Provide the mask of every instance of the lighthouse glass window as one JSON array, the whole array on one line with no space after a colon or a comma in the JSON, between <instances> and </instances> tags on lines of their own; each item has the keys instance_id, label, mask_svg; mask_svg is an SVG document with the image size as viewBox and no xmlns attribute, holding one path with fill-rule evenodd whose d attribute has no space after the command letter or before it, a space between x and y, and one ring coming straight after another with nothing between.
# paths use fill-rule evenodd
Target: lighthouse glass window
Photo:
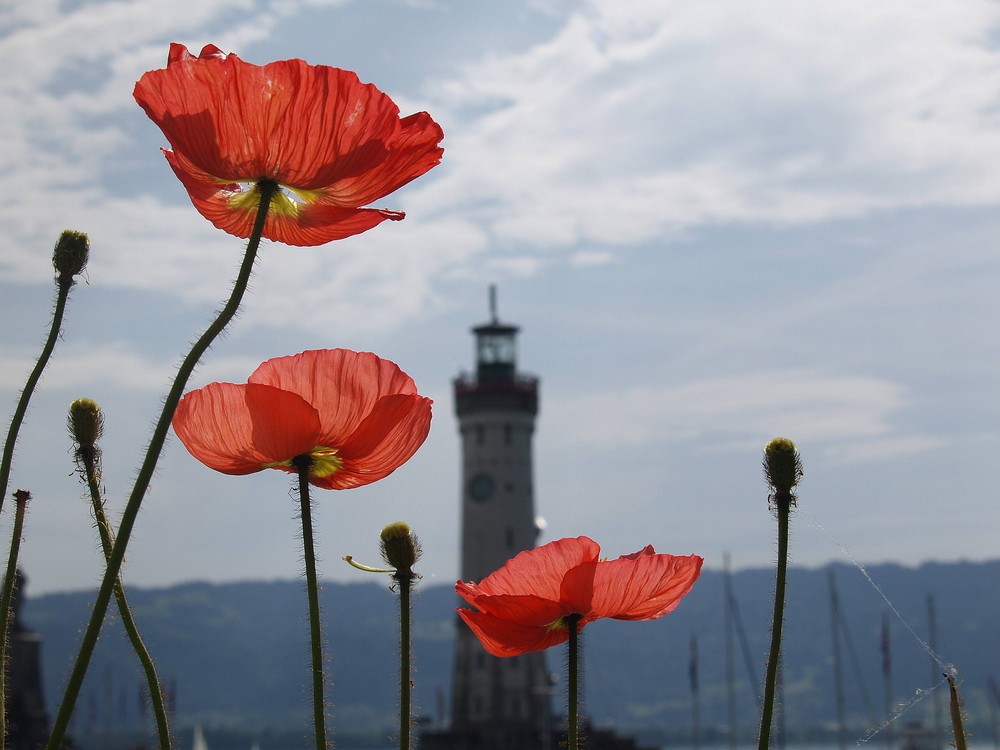
<instances>
[{"instance_id":1,"label":"lighthouse glass window","mask_svg":"<svg viewBox=\"0 0 1000 750\"><path fill-rule=\"evenodd\" d=\"M481 334L478 340L478 362L491 364L495 363L513 364L515 360L515 345L513 335L506 334Z\"/></svg>"}]
</instances>

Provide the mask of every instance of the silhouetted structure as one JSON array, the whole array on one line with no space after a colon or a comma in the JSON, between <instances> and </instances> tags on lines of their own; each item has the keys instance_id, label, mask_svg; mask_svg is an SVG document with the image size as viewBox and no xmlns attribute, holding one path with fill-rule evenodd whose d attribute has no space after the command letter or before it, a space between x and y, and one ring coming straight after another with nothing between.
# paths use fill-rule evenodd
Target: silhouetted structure
<instances>
[{"instance_id":1,"label":"silhouetted structure","mask_svg":"<svg viewBox=\"0 0 1000 750\"><path fill-rule=\"evenodd\" d=\"M26 579L19 569L13 603L14 616L10 642L8 692L8 729L7 750L35 750L46 745L49 734L49 723L44 701L41 667L41 636L25 627L20 617L21 605Z\"/></svg>"}]
</instances>

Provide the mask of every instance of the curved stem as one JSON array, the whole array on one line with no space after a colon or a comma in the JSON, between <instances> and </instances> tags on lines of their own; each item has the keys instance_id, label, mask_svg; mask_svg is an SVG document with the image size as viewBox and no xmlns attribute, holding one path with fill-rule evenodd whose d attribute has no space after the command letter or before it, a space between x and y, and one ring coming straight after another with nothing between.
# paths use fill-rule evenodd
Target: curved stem
<instances>
[{"instance_id":1,"label":"curved stem","mask_svg":"<svg viewBox=\"0 0 1000 750\"><path fill-rule=\"evenodd\" d=\"M412 581L412 574L408 571L402 571L396 577L399 585L400 605L400 750L409 750L411 742L411 673L410 600Z\"/></svg>"},{"instance_id":2,"label":"curved stem","mask_svg":"<svg viewBox=\"0 0 1000 750\"><path fill-rule=\"evenodd\" d=\"M27 503L31 493L20 489L15 495L15 514L7 570L0 599L0 673L0 724L0 750L6 747L7 724L6 717L6 695L7 667L11 608L16 580L17 563Z\"/></svg>"},{"instance_id":3,"label":"curved stem","mask_svg":"<svg viewBox=\"0 0 1000 750\"><path fill-rule=\"evenodd\" d=\"M124 629L140 662L145 675L149 692L161 750L170 750L171 741L165 704L153 661L142 640L128 604L123 584L119 575L114 584L114 593ZM99 472L97 466L98 456L95 446L81 446L78 454L84 468L96 524L99 534L104 555L106 560L110 557L113 544L112 533L103 506L100 490Z\"/></svg>"},{"instance_id":4,"label":"curved stem","mask_svg":"<svg viewBox=\"0 0 1000 750\"><path fill-rule=\"evenodd\" d=\"M312 662L311 667L312 677L315 738L317 750L326 750L327 746L326 740L323 659L322 650L322 637L318 591L318 580L316 570L308 477L311 460L307 456L295 459L294 463L298 469L300 504L303 534L303 547L305 566L310 628L311 654Z\"/></svg>"},{"instance_id":5,"label":"curved stem","mask_svg":"<svg viewBox=\"0 0 1000 750\"><path fill-rule=\"evenodd\" d=\"M342 559L353 567L366 572L379 573L386 573L393 574L397 572L395 569L385 568L378 568L359 563L353 559L352 555L346 555Z\"/></svg>"},{"instance_id":6,"label":"curved stem","mask_svg":"<svg viewBox=\"0 0 1000 750\"><path fill-rule=\"evenodd\" d=\"M569 631L568 649L567 712L567 750L579 750L579 717L578 713L579 705L579 634L578 625L581 615L574 614L566 618Z\"/></svg>"},{"instance_id":7,"label":"curved stem","mask_svg":"<svg viewBox=\"0 0 1000 750\"><path fill-rule=\"evenodd\" d=\"M226 327L237 312L251 275L271 199L278 188L276 183L263 182L258 185L261 193L260 204L253 228L236 281L229 299L218 316L197 341L180 366L155 427L131 494L125 507L105 573L91 612L91 616L54 722L46 750L60 749L112 596L114 583L117 579L136 518L154 472L175 410L188 380L199 360L215 339Z\"/></svg>"},{"instance_id":8,"label":"curved stem","mask_svg":"<svg viewBox=\"0 0 1000 750\"><path fill-rule=\"evenodd\" d=\"M35 387L53 351L61 330L61 326L70 289L74 284L73 278L60 276L57 280L57 292L53 315L48 336L38 359L25 384L11 420L0 464L0 510L2 510L9 479L17 436Z\"/></svg>"},{"instance_id":9,"label":"curved stem","mask_svg":"<svg viewBox=\"0 0 1000 750\"><path fill-rule=\"evenodd\" d=\"M758 750L768 750L770 738L772 719L774 710L777 675L779 666L787 569L788 536L791 496L789 492L776 492L774 500L777 512L778 528L778 554L771 641L765 681L765 687L758 743Z\"/></svg>"}]
</instances>

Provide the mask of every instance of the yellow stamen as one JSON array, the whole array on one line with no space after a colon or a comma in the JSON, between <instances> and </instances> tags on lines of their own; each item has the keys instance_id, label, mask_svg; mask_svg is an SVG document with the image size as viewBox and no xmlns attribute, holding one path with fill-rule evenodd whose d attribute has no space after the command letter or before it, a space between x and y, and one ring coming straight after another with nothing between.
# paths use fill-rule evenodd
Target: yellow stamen
<instances>
[{"instance_id":1,"label":"yellow stamen","mask_svg":"<svg viewBox=\"0 0 1000 750\"><path fill-rule=\"evenodd\" d=\"M320 191L297 188L289 185L281 184L281 189L274 193L269 206L270 213L295 217L299 214L302 205L315 203L320 195ZM229 197L229 206L238 211L256 211L260 202L260 192L257 185L253 184L246 190L232 193Z\"/></svg>"},{"instance_id":2,"label":"yellow stamen","mask_svg":"<svg viewBox=\"0 0 1000 750\"><path fill-rule=\"evenodd\" d=\"M336 455L337 449L324 446L314 446L307 454L310 459L309 476L316 478L327 478L343 468L343 460ZM293 459L262 464L263 468L280 468L290 470L294 469Z\"/></svg>"},{"instance_id":3,"label":"yellow stamen","mask_svg":"<svg viewBox=\"0 0 1000 750\"><path fill-rule=\"evenodd\" d=\"M316 446L311 450L309 454L312 459L312 463L310 469L310 476L318 478L325 478L331 476L343 467L343 460L336 455L336 449L322 446Z\"/></svg>"}]
</instances>

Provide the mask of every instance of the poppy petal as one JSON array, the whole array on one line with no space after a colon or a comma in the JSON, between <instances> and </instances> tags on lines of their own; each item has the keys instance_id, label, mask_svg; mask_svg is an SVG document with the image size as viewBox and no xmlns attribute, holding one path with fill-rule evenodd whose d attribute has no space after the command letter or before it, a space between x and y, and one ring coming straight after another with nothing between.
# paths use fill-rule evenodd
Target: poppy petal
<instances>
[{"instance_id":1,"label":"poppy petal","mask_svg":"<svg viewBox=\"0 0 1000 750\"><path fill-rule=\"evenodd\" d=\"M563 618L566 613L558 601L551 601L530 593L519 595L504 595L492 596L475 593L475 587L463 582L457 582L455 591L479 611L504 619L508 619L521 624L536 627L543 626L547 627Z\"/></svg>"},{"instance_id":2,"label":"poppy petal","mask_svg":"<svg viewBox=\"0 0 1000 750\"><path fill-rule=\"evenodd\" d=\"M582 536L554 541L533 549L522 552L509 561L500 569L483 580L478 587L480 593L490 595L531 593L552 601L560 601L562 582L568 571L588 561L596 561L600 553L600 545L587 537Z\"/></svg>"},{"instance_id":3,"label":"poppy petal","mask_svg":"<svg viewBox=\"0 0 1000 750\"><path fill-rule=\"evenodd\" d=\"M431 420L431 399L415 395L395 395L382 398L353 434L342 444L337 447L337 455L343 462L341 469L326 477L311 480L314 485L329 489L346 489L365 485L386 477L412 457L427 437Z\"/></svg>"},{"instance_id":4,"label":"poppy petal","mask_svg":"<svg viewBox=\"0 0 1000 750\"><path fill-rule=\"evenodd\" d=\"M424 111L402 119L396 133L386 141L386 155L378 166L358 175L339 179L321 191L320 201L350 206L363 206L391 193L440 163L444 150L437 145L445 137L439 125Z\"/></svg>"},{"instance_id":5,"label":"poppy petal","mask_svg":"<svg viewBox=\"0 0 1000 750\"><path fill-rule=\"evenodd\" d=\"M309 451L314 445L320 424L319 416L313 408L298 395L265 385L239 385L228 383L213 383L200 389L189 392L179 402L172 421L174 431L190 453L207 466L223 473L241 475L260 471L267 464L286 460Z\"/></svg>"},{"instance_id":6,"label":"poppy petal","mask_svg":"<svg viewBox=\"0 0 1000 750\"><path fill-rule=\"evenodd\" d=\"M593 610L593 602L595 591L595 574L598 567L605 564L597 560L588 560L574 567L566 573L562 580L559 595L561 604L566 612L570 614L578 614L585 617L589 617Z\"/></svg>"},{"instance_id":7,"label":"poppy petal","mask_svg":"<svg viewBox=\"0 0 1000 750\"><path fill-rule=\"evenodd\" d=\"M412 379L392 362L367 352L356 352L345 349L309 350L293 356L273 358L261 364L249 378L249 382L270 385L298 394L316 409L321 418L321 445L338 448L346 443L383 397L396 394L417 395L416 387Z\"/></svg>"},{"instance_id":8,"label":"poppy petal","mask_svg":"<svg viewBox=\"0 0 1000 750\"><path fill-rule=\"evenodd\" d=\"M285 196L281 211L272 206L264 234L270 239L297 245L321 244L362 232L385 220L403 219L402 212L360 208L400 187L441 163L443 131L426 112L400 119L396 103L372 84L363 84L353 72L292 59L257 67L208 44L196 58L182 45L173 44L166 68L145 73L136 85L133 96L173 146L167 157L198 210L219 228L246 238L258 204L239 197L246 194L238 185L272 180L296 192L298 201Z\"/></svg>"},{"instance_id":9,"label":"poppy petal","mask_svg":"<svg viewBox=\"0 0 1000 750\"><path fill-rule=\"evenodd\" d=\"M557 628L529 626L501 618L487 613L464 609L457 609L458 613L472 630L487 651L495 657L510 657L545 649L568 640L569 633L566 627Z\"/></svg>"},{"instance_id":10,"label":"poppy petal","mask_svg":"<svg viewBox=\"0 0 1000 750\"><path fill-rule=\"evenodd\" d=\"M628 620L641 620L654 619L673 611L682 599L690 590L700 574L703 558L696 556L676 556L665 554L655 554L650 547L642 552L598 564L594 579L594 594L591 613L594 618L605 617Z\"/></svg>"},{"instance_id":11,"label":"poppy petal","mask_svg":"<svg viewBox=\"0 0 1000 750\"><path fill-rule=\"evenodd\" d=\"M214 57L224 59L226 55L218 47L213 44L206 44L198 56L192 55L187 49L185 45L177 43L171 43L168 52L168 64L187 60L206 59Z\"/></svg>"},{"instance_id":12,"label":"poppy petal","mask_svg":"<svg viewBox=\"0 0 1000 750\"><path fill-rule=\"evenodd\" d=\"M306 190L317 189L376 167L387 157L386 140L393 138L400 126L399 110L390 98L371 84L362 84L355 73L327 66L312 66L297 58L260 66L245 62L235 54L195 57L173 54L166 68L146 72L136 84L133 96L175 149L206 173L229 183L268 178Z\"/></svg>"}]
</instances>

